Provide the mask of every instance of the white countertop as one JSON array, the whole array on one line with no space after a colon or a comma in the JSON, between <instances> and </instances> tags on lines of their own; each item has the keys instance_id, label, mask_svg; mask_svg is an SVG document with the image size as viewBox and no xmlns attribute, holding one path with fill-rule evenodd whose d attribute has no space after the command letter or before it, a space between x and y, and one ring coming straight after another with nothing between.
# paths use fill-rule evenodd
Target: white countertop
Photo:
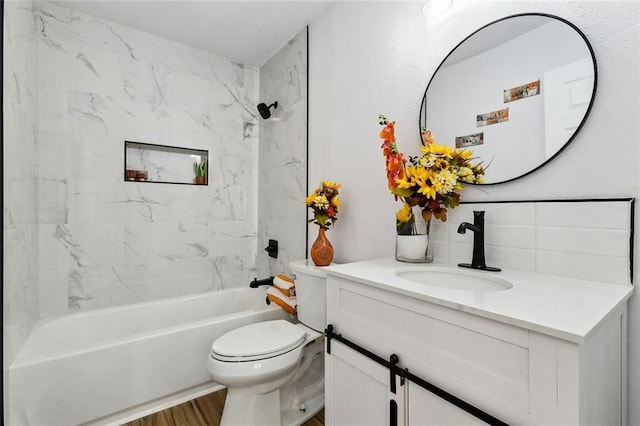
<instances>
[{"instance_id":1,"label":"white countertop","mask_svg":"<svg viewBox=\"0 0 640 426\"><path fill-rule=\"evenodd\" d=\"M529 272L510 270L491 272L460 268L455 264L439 262L416 264L399 262L392 258L384 258L346 264L329 266L324 268L329 276L346 278L357 282L411 297L517 326L577 343L583 343L585 338L607 315L626 302L633 292L633 286L614 285ZM481 291L459 290L433 286L414 282L397 276L394 272L401 269L411 269L416 267L433 268L453 268L481 276L500 278L514 284L511 289L496 291Z\"/></svg>"}]
</instances>

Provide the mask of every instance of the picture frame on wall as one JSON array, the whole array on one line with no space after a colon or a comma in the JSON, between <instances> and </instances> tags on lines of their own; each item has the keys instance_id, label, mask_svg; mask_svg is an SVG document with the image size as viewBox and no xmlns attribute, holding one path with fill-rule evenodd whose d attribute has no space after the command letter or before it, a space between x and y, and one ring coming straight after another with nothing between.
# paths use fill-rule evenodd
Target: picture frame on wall
<instances>
[{"instance_id":1,"label":"picture frame on wall","mask_svg":"<svg viewBox=\"0 0 640 426\"><path fill-rule=\"evenodd\" d=\"M508 107L503 109L483 114L478 114L476 118L476 127L481 127L495 124L507 121L509 120L509 111Z\"/></svg>"},{"instance_id":2,"label":"picture frame on wall","mask_svg":"<svg viewBox=\"0 0 640 426\"><path fill-rule=\"evenodd\" d=\"M512 88L503 90L503 99L504 103L515 101L540 94L540 80L538 80L522 85Z\"/></svg>"},{"instance_id":3,"label":"picture frame on wall","mask_svg":"<svg viewBox=\"0 0 640 426\"><path fill-rule=\"evenodd\" d=\"M472 146L482 145L484 143L484 139L483 132L462 136L457 136L455 139L455 148L464 148Z\"/></svg>"}]
</instances>

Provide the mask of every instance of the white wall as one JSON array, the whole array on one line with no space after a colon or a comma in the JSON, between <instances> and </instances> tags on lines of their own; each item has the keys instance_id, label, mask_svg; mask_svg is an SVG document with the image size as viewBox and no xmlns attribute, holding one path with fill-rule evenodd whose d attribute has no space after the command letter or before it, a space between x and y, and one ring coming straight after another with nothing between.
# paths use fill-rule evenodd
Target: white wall
<instances>
[{"instance_id":1,"label":"white wall","mask_svg":"<svg viewBox=\"0 0 640 426\"><path fill-rule=\"evenodd\" d=\"M309 182L327 179L342 183L341 196L343 203L339 221L328 235L336 251L336 262L346 262L394 255L394 214L399 206L387 192L383 158L380 152L378 114L383 113L396 122L396 132L399 148L407 153L417 152L419 144L418 119L421 99L431 76L446 54L471 32L495 20L515 13L532 12L550 13L569 20L580 28L592 44L598 64L598 86L595 103L587 122L569 147L545 167L519 180L495 186L469 187L463 191L463 199L476 201L640 196L640 103L639 99L640 51L640 2L598 1L455 1L448 13L440 17L425 19L419 2L347 2L334 4L325 16L310 26L310 64L309 97L310 117ZM629 329L629 401L640 401L640 298L635 296L630 300ZM629 403L629 424L640 424L640 406ZM634 276L640 276L637 257Z\"/></svg>"}]
</instances>

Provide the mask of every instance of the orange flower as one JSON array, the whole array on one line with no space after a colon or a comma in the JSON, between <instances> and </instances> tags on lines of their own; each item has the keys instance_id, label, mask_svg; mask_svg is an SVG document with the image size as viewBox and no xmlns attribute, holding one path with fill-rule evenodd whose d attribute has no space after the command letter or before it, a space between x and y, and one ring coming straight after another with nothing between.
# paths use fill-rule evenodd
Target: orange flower
<instances>
[{"instance_id":1,"label":"orange flower","mask_svg":"<svg viewBox=\"0 0 640 426\"><path fill-rule=\"evenodd\" d=\"M399 154L393 154L388 156L387 159L387 170L390 172L395 172L402 169L404 165L405 161L402 153L397 153Z\"/></svg>"},{"instance_id":2,"label":"orange flower","mask_svg":"<svg viewBox=\"0 0 640 426\"><path fill-rule=\"evenodd\" d=\"M396 154L392 154L387 156L386 167L387 165L387 170L388 186L391 191L396 188L398 184L394 180L404 177L404 165L406 161L403 157L403 153L398 153Z\"/></svg>"},{"instance_id":3,"label":"orange flower","mask_svg":"<svg viewBox=\"0 0 640 426\"><path fill-rule=\"evenodd\" d=\"M383 156L385 156L386 157L394 153L395 149L395 144L390 141L386 141L381 145Z\"/></svg>"},{"instance_id":4,"label":"orange flower","mask_svg":"<svg viewBox=\"0 0 640 426\"><path fill-rule=\"evenodd\" d=\"M382 129L379 134L380 138L386 141L391 141L391 142L395 141L394 131L395 121L394 122L390 122L385 125Z\"/></svg>"}]
</instances>

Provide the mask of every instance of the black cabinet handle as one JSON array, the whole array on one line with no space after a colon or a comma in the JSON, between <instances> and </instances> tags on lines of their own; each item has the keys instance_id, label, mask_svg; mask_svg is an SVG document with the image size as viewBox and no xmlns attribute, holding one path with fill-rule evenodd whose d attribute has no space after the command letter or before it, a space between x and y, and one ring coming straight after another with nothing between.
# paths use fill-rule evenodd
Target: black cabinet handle
<instances>
[{"instance_id":1,"label":"black cabinet handle","mask_svg":"<svg viewBox=\"0 0 640 426\"><path fill-rule=\"evenodd\" d=\"M396 394L396 372L397 368L396 368L398 361L399 363L399 358L396 354L392 354L390 357L389 361L390 383L390 391L394 394Z\"/></svg>"},{"instance_id":2,"label":"black cabinet handle","mask_svg":"<svg viewBox=\"0 0 640 426\"><path fill-rule=\"evenodd\" d=\"M395 400L390 400L390 426L397 426L397 404Z\"/></svg>"}]
</instances>

